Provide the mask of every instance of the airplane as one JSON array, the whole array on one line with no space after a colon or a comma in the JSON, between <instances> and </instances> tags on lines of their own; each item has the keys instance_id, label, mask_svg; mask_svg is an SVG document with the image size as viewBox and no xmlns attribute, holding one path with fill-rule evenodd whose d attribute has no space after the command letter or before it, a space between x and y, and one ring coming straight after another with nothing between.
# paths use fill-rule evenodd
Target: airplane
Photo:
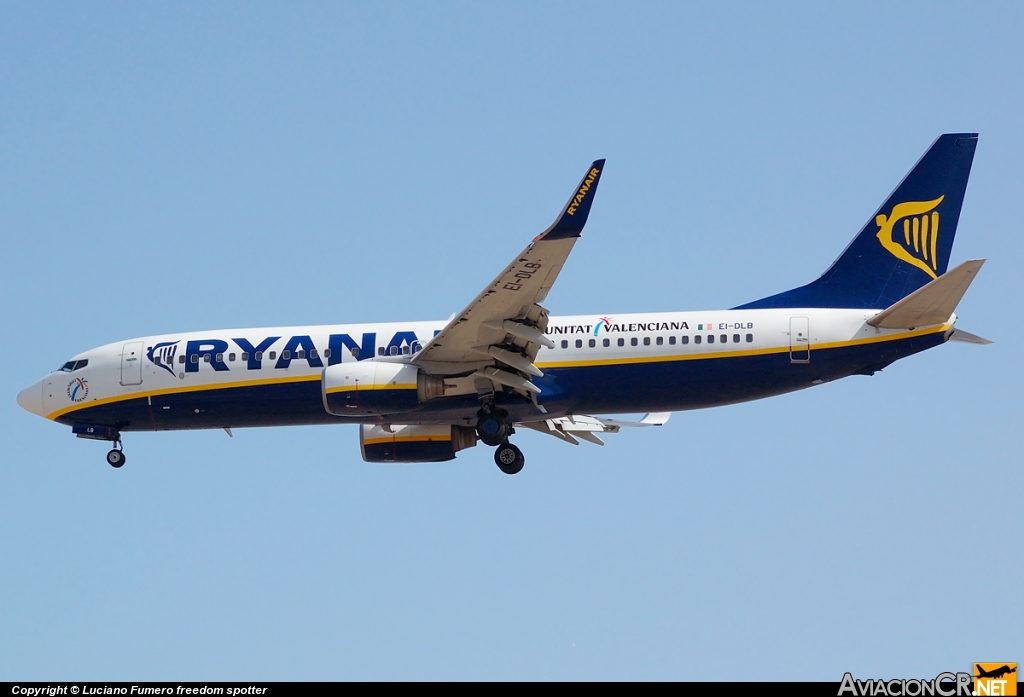
<instances>
[{"instance_id":1,"label":"airplane","mask_svg":"<svg viewBox=\"0 0 1024 697\"><path fill-rule=\"evenodd\" d=\"M997 668L990 671L987 671L981 668L980 664L976 664L976 678L986 678L999 679L1008 674L1016 672L1016 666L1011 668L1010 665L1005 664Z\"/></svg>"},{"instance_id":2,"label":"airplane","mask_svg":"<svg viewBox=\"0 0 1024 697\"><path fill-rule=\"evenodd\" d=\"M606 161L594 161L552 225L534 239L465 308L447 321L238 329L166 334L120 341L81 353L19 393L17 403L29 412L70 427L77 437L112 442L106 461L116 469L125 463L121 434L140 431L232 428L326 423L358 425L361 454L367 463L448 461L479 442L494 448L494 462L506 475L521 472L526 458L510 438L518 429L532 429L572 444L603 444L602 436L625 428L663 425L672 412L745 402L807 388L852 375L871 375L900 359L953 340L984 344L992 342L956 328L955 309L985 260L971 260L947 270L978 135L971 133L941 134L833 264L819 278L805 285L726 310L603 315L552 316L543 304L586 224ZM640 421L624 421L603 414L645 413Z\"/></svg>"}]
</instances>

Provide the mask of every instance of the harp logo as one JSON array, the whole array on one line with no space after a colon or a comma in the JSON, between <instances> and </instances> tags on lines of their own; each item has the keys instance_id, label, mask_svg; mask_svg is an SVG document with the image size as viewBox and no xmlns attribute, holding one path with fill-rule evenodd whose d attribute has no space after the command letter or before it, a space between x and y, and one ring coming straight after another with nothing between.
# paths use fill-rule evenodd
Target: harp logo
<instances>
[{"instance_id":1,"label":"harp logo","mask_svg":"<svg viewBox=\"0 0 1024 697\"><path fill-rule=\"evenodd\" d=\"M174 376L173 366L178 346L179 341L159 343L147 349L147 356L150 361Z\"/></svg>"},{"instance_id":2,"label":"harp logo","mask_svg":"<svg viewBox=\"0 0 1024 697\"><path fill-rule=\"evenodd\" d=\"M974 688L973 695L982 696L996 695L1001 696L1013 696L1017 694L1017 663L974 663Z\"/></svg>"},{"instance_id":3,"label":"harp logo","mask_svg":"<svg viewBox=\"0 0 1024 697\"><path fill-rule=\"evenodd\" d=\"M940 196L932 201L899 203L894 206L889 216L880 213L874 221L880 227L877 236L883 247L897 258L925 272L933 279L937 279L937 243L939 232L940 215L935 209L943 200L945 196Z\"/></svg>"}]
</instances>

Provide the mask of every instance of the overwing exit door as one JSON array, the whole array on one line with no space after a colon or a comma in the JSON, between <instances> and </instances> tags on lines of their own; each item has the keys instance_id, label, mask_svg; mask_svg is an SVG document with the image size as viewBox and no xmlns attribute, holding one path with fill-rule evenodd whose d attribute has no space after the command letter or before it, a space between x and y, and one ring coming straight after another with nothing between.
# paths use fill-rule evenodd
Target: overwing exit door
<instances>
[{"instance_id":1,"label":"overwing exit door","mask_svg":"<svg viewBox=\"0 0 1024 697\"><path fill-rule=\"evenodd\" d=\"M133 385L137 385L142 383L142 367L143 341L125 343L122 350L121 365L121 375L120 384L124 386Z\"/></svg>"},{"instance_id":2,"label":"overwing exit door","mask_svg":"<svg viewBox=\"0 0 1024 697\"><path fill-rule=\"evenodd\" d=\"M805 317L791 317L790 322L790 357L792 363L807 363L810 359L810 349L809 318Z\"/></svg>"}]
</instances>

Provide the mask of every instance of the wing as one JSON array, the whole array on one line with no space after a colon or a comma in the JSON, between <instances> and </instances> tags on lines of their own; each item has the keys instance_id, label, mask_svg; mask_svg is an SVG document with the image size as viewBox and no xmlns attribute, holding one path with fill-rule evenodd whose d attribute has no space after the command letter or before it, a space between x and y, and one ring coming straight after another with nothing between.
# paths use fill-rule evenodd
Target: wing
<instances>
[{"instance_id":1,"label":"wing","mask_svg":"<svg viewBox=\"0 0 1024 697\"><path fill-rule=\"evenodd\" d=\"M597 433L617 433L623 427L661 426L668 421L671 413L650 413L638 422L633 422L582 415L573 415L539 421L515 423L516 427L525 427L553 436L577 446L580 438L599 445L605 444Z\"/></svg>"},{"instance_id":2,"label":"wing","mask_svg":"<svg viewBox=\"0 0 1024 697\"><path fill-rule=\"evenodd\" d=\"M475 371L482 377L511 388L528 396L539 391L528 378L543 375L533 364L541 345L554 345L544 336L549 313L541 306L586 223L604 165L603 159L593 163L554 223L527 246L464 310L453 317L441 332L430 340L412 360L427 372L436 375L467 375Z\"/></svg>"}]
</instances>

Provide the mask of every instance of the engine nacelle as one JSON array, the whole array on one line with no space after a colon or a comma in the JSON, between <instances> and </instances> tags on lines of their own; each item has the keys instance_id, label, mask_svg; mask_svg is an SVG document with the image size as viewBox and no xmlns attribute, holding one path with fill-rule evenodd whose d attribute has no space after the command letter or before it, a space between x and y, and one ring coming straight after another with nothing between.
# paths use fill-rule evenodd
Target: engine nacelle
<instances>
[{"instance_id":1,"label":"engine nacelle","mask_svg":"<svg viewBox=\"0 0 1024 697\"><path fill-rule=\"evenodd\" d=\"M322 395L325 408L328 413L341 416L358 416L388 414L409 411L422 402L444 394L444 383L443 379L424 374L418 367L407 364L369 360L360 362L336 364L325 369L322 376Z\"/></svg>"},{"instance_id":2,"label":"engine nacelle","mask_svg":"<svg viewBox=\"0 0 1024 697\"><path fill-rule=\"evenodd\" d=\"M391 425L388 430L378 425L365 425L360 425L360 446L363 459L367 462L438 462L454 459L456 451L476 445L476 434L474 429L466 427L449 425Z\"/></svg>"}]
</instances>

